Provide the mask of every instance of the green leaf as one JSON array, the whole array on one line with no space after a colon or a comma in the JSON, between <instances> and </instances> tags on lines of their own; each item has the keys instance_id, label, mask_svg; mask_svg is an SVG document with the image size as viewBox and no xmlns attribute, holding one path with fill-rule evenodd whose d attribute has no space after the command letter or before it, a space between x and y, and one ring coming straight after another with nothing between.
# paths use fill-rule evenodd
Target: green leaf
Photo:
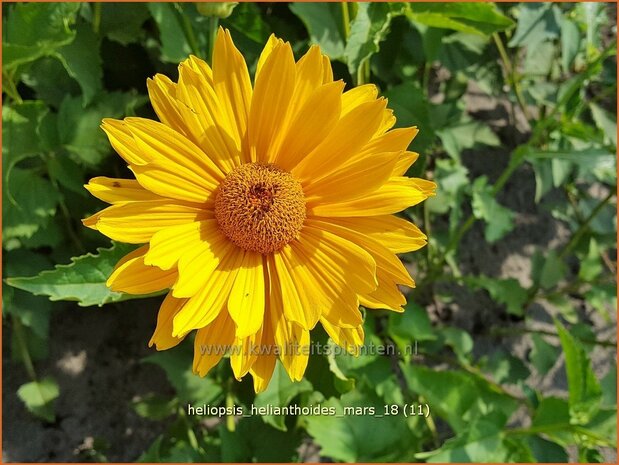
<instances>
[{"instance_id":1,"label":"green leaf","mask_svg":"<svg viewBox=\"0 0 619 465\"><path fill-rule=\"evenodd\" d=\"M292 3L288 5L290 9L305 25L309 33L311 42L317 44L321 47L323 53L327 54L331 59L336 60L344 57L346 40L342 28L342 20L341 5L336 3Z\"/></svg>"},{"instance_id":2,"label":"green leaf","mask_svg":"<svg viewBox=\"0 0 619 465\"><path fill-rule=\"evenodd\" d=\"M49 181L39 176L30 170L14 168L11 172L6 189L6 193L3 197L3 242L8 241L13 238L30 238L41 228L45 227L55 213L60 196Z\"/></svg>"},{"instance_id":3,"label":"green leaf","mask_svg":"<svg viewBox=\"0 0 619 465\"><path fill-rule=\"evenodd\" d=\"M502 14L493 3L409 3L408 7L407 16L411 21L433 27L449 29L473 34L488 35L507 29L513 26L512 20Z\"/></svg>"},{"instance_id":4,"label":"green leaf","mask_svg":"<svg viewBox=\"0 0 619 465\"><path fill-rule=\"evenodd\" d=\"M137 414L144 418L160 421L174 414L177 403L177 399L167 399L154 394L148 394L144 398L132 401L132 405Z\"/></svg>"},{"instance_id":5,"label":"green leaf","mask_svg":"<svg viewBox=\"0 0 619 465\"><path fill-rule=\"evenodd\" d=\"M423 154L432 143L434 142L435 136L429 113L429 103L423 91L416 82L409 81L391 88L384 93L385 97L389 99L389 105L394 111L394 113L397 118L397 127L417 126L420 131L411 144L410 149Z\"/></svg>"},{"instance_id":6,"label":"green leaf","mask_svg":"<svg viewBox=\"0 0 619 465\"><path fill-rule=\"evenodd\" d=\"M148 8L159 29L161 45L161 60L170 62L177 63L185 59L192 53L196 53L191 48L187 40L181 23L183 14L188 21L192 21L188 14L188 7L181 12L176 8L183 8L172 3L158 3L152 2L148 4Z\"/></svg>"},{"instance_id":7,"label":"green leaf","mask_svg":"<svg viewBox=\"0 0 619 465\"><path fill-rule=\"evenodd\" d=\"M18 397L22 400L29 411L38 417L50 422L55 421L54 402L59 394L59 389L56 381L48 377L39 381L33 381L23 385L17 390Z\"/></svg>"},{"instance_id":8,"label":"green leaf","mask_svg":"<svg viewBox=\"0 0 619 465\"><path fill-rule=\"evenodd\" d=\"M320 405L324 407L334 409L334 415L312 415L304 418L307 425L307 431L321 448L321 456L327 457L346 462L388 462L397 459L407 461L412 460L412 452L415 448L415 439L412 433L407 427L402 415L375 418L374 415L384 415L384 404L372 393L362 393L354 390L343 395L340 400L332 398ZM345 407L353 409L347 413L343 412Z\"/></svg>"},{"instance_id":9,"label":"green leaf","mask_svg":"<svg viewBox=\"0 0 619 465\"><path fill-rule=\"evenodd\" d=\"M386 38L392 18L403 13L403 5L383 3L371 3L359 2L357 13L350 25L350 33L345 48L345 56L351 76L357 76L358 68L375 53L379 51L379 43Z\"/></svg>"},{"instance_id":10,"label":"green leaf","mask_svg":"<svg viewBox=\"0 0 619 465\"><path fill-rule=\"evenodd\" d=\"M3 61L2 66L4 71L12 70L23 64L31 62L41 57L52 54L60 47L69 43L74 39L75 33L70 27L75 21L76 15L80 7L80 3L63 2L55 3L15 3L8 11L6 22L3 28Z\"/></svg>"},{"instance_id":11,"label":"green leaf","mask_svg":"<svg viewBox=\"0 0 619 465\"><path fill-rule=\"evenodd\" d=\"M600 386L593 371L590 361L584 348L578 340L571 335L559 321L555 321L565 356L565 362L568 382L569 396L570 416L573 422L580 424L586 424L595 414L598 411L602 394Z\"/></svg>"},{"instance_id":12,"label":"green leaf","mask_svg":"<svg viewBox=\"0 0 619 465\"><path fill-rule=\"evenodd\" d=\"M289 405L292 400L301 393L312 391L312 386L310 382L304 379L299 382L292 382L281 363L277 363L269 385L265 391L257 395L254 401L254 405L259 408L269 406L283 407ZM281 415L264 415L262 418L264 422L282 431L286 431L285 416Z\"/></svg>"},{"instance_id":13,"label":"green leaf","mask_svg":"<svg viewBox=\"0 0 619 465\"><path fill-rule=\"evenodd\" d=\"M584 259L580 260L580 266L578 274L579 278L587 282L590 282L596 279L603 271L603 267L600 258L600 254L601 252L596 240L593 238L590 238L588 252Z\"/></svg>"},{"instance_id":14,"label":"green leaf","mask_svg":"<svg viewBox=\"0 0 619 465\"><path fill-rule=\"evenodd\" d=\"M300 446L303 437L298 429L284 432L263 424L261 420L255 416L250 418L244 418L238 423L234 432L229 432L223 423L219 428L221 440L221 458L216 462L233 463L250 463L254 462L263 463L289 463L298 461L298 454L297 450Z\"/></svg>"},{"instance_id":15,"label":"green leaf","mask_svg":"<svg viewBox=\"0 0 619 465\"><path fill-rule=\"evenodd\" d=\"M170 383L174 388L179 400L200 406L214 402L222 396L222 388L210 377L202 378L192 372L192 357L191 346L186 344L182 344L172 349L155 353L143 359L143 362L152 363L161 367L165 372Z\"/></svg>"},{"instance_id":16,"label":"green leaf","mask_svg":"<svg viewBox=\"0 0 619 465\"><path fill-rule=\"evenodd\" d=\"M517 28L508 45L511 47L526 46L529 50L533 50L543 41L557 38L560 32L561 16L559 8L555 5L551 3L527 3L519 5Z\"/></svg>"},{"instance_id":17,"label":"green leaf","mask_svg":"<svg viewBox=\"0 0 619 465\"><path fill-rule=\"evenodd\" d=\"M476 218L483 219L486 223L484 234L487 241L491 243L495 242L513 229L514 212L498 203L495 198L492 187L487 184L487 176L481 176L474 181L472 194L473 196L472 203L473 213Z\"/></svg>"},{"instance_id":18,"label":"green leaf","mask_svg":"<svg viewBox=\"0 0 619 465\"><path fill-rule=\"evenodd\" d=\"M495 381L502 384L521 384L529 377L530 371L521 359L510 354L503 350L498 349L489 356L483 368L490 373Z\"/></svg>"},{"instance_id":19,"label":"green leaf","mask_svg":"<svg viewBox=\"0 0 619 465\"><path fill-rule=\"evenodd\" d=\"M473 341L469 333L459 328L453 327L446 327L441 329L440 334L444 339L444 343L452 348L458 359L465 364L473 348Z\"/></svg>"},{"instance_id":20,"label":"green leaf","mask_svg":"<svg viewBox=\"0 0 619 465\"><path fill-rule=\"evenodd\" d=\"M555 365L560 354L560 349L557 347L546 342L540 334L532 334L533 348L530 354L530 358L531 362L538 372L542 375L548 373L551 368Z\"/></svg>"},{"instance_id":21,"label":"green leaf","mask_svg":"<svg viewBox=\"0 0 619 465\"><path fill-rule=\"evenodd\" d=\"M561 62L563 70L566 74L569 72L578 52L579 52L581 39L580 32L577 23L565 17L563 17L561 21Z\"/></svg>"},{"instance_id":22,"label":"green leaf","mask_svg":"<svg viewBox=\"0 0 619 465\"><path fill-rule=\"evenodd\" d=\"M508 312L514 315L523 315L523 307L528 298L527 291L520 285L519 281L513 278L503 279L497 279L481 275L476 277L469 277L465 278L465 282L472 287L477 288L485 289L496 302L505 305Z\"/></svg>"},{"instance_id":23,"label":"green leaf","mask_svg":"<svg viewBox=\"0 0 619 465\"><path fill-rule=\"evenodd\" d=\"M477 121L473 121L465 117L460 121L436 131L443 144L445 150L455 161L460 162L460 155L464 150L474 148L478 146L500 146L500 141L496 135L486 124ZM441 127L436 123L434 123L435 127Z\"/></svg>"},{"instance_id":24,"label":"green leaf","mask_svg":"<svg viewBox=\"0 0 619 465\"><path fill-rule=\"evenodd\" d=\"M436 330L433 328L427 313L426 309L409 300L403 313L395 314L390 314L388 326L389 335L396 341L400 341L404 344L409 344L413 341L437 340Z\"/></svg>"},{"instance_id":25,"label":"green leaf","mask_svg":"<svg viewBox=\"0 0 619 465\"><path fill-rule=\"evenodd\" d=\"M564 448L554 442L548 440L536 435L532 435L527 438L527 442L529 445L537 462L542 463L568 463L568 455Z\"/></svg>"},{"instance_id":26,"label":"green leaf","mask_svg":"<svg viewBox=\"0 0 619 465\"><path fill-rule=\"evenodd\" d=\"M516 448L513 442L506 441L499 425L492 421L492 416L474 421L466 431L453 438L449 439L437 450L425 453L416 454L416 458L425 459L430 463L452 463L471 462L476 463L499 462L518 462L518 456L531 454L527 447L521 444Z\"/></svg>"},{"instance_id":27,"label":"green leaf","mask_svg":"<svg viewBox=\"0 0 619 465\"><path fill-rule=\"evenodd\" d=\"M2 110L3 129L2 150L3 158L2 162L3 168L3 177L5 181L9 178L10 170L20 161L26 158L41 154L41 146L39 142L39 127L43 119L49 110L43 102L31 100L21 104L5 105Z\"/></svg>"},{"instance_id":28,"label":"green leaf","mask_svg":"<svg viewBox=\"0 0 619 465\"><path fill-rule=\"evenodd\" d=\"M142 26L150 16L147 6L143 3L128 2L123 4L101 2L101 9L100 33L110 39L124 45L137 42L143 37L144 33Z\"/></svg>"},{"instance_id":29,"label":"green leaf","mask_svg":"<svg viewBox=\"0 0 619 465\"><path fill-rule=\"evenodd\" d=\"M114 92L99 94L88 107L83 107L81 99L74 97L66 97L61 104L58 116L58 130L61 143L68 151L87 165L96 166L112 151L105 134L100 128L102 118L117 118L132 113L133 109L145 103L146 99L133 93L126 93Z\"/></svg>"},{"instance_id":30,"label":"green leaf","mask_svg":"<svg viewBox=\"0 0 619 465\"><path fill-rule=\"evenodd\" d=\"M567 270L565 262L557 256L556 251L550 250L545 257L538 252L535 253L532 259L532 281L544 289L550 289L560 282L564 277Z\"/></svg>"},{"instance_id":31,"label":"green leaf","mask_svg":"<svg viewBox=\"0 0 619 465\"><path fill-rule=\"evenodd\" d=\"M143 297L111 291L105 284L117 262L125 255L134 249L135 246L116 243L109 249L98 248L96 255L91 253L72 259L72 263L65 265L57 265L54 270L44 271L33 277L25 277L9 278L5 281L12 286L32 293L36 295L47 295L53 301L64 300L77 301L80 306L102 305L108 303Z\"/></svg>"},{"instance_id":32,"label":"green leaf","mask_svg":"<svg viewBox=\"0 0 619 465\"><path fill-rule=\"evenodd\" d=\"M57 53L58 58L66 69L69 75L77 81L82 90L82 102L83 106L87 106L102 88L102 80L103 76L102 63L99 52L99 40L96 34L92 30L91 26L82 22L77 27L75 40L70 44L59 49Z\"/></svg>"},{"instance_id":33,"label":"green leaf","mask_svg":"<svg viewBox=\"0 0 619 465\"><path fill-rule=\"evenodd\" d=\"M616 116L608 112L594 103L590 103L590 107L592 115L597 127L603 131L604 135L604 142L607 144L612 144L615 148L617 145L617 120Z\"/></svg>"},{"instance_id":34,"label":"green leaf","mask_svg":"<svg viewBox=\"0 0 619 465\"><path fill-rule=\"evenodd\" d=\"M402 366L402 371L412 392L416 393L424 397L432 408L434 413L447 421L452 428L457 432L466 430L474 419L487 415L492 412L502 415L500 427L505 423L518 404L514 399L498 392L484 378L468 373L448 370L440 371L416 365Z\"/></svg>"}]
</instances>

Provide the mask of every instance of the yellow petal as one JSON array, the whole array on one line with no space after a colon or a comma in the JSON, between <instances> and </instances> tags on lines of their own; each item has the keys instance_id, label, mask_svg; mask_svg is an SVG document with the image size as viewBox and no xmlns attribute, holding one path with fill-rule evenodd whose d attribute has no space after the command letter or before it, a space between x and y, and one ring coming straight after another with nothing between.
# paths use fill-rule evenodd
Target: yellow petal
<instances>
[{"instance_id":1,"label":"yellow petal","mask_svg":"<svg viewBox=\"0 0 619 465\"><path fill-rule=\"evenodd\" d=\"M258 253L250 251L245 251L243 260L238 270L237 275L228 300L228 310L231 316L237 325L236 334L238 338L243 338L251 335L257 332L262 325L264 316L265 306L265 286L263 260L263 256Z\"/></svg>"},{"instance_id":2,"label":"yellow petal","mask_svg":"<svg viewBox=\"0 0 619 465\"><path fill-rule=\"evenodd\" d=\"M177 274L176 270L162 270L157 267L144 265L144 256L148 250L148 246L145 245L125 256L116 266L106 283L113 291L124 292L131 294L148 294L170 288L177 278Z\"/></svg>"},{"instance_id":3,"label":"yellow petal","mask_svg":"<svg viewBox=\"0 0 619 465\"><path fill-rule=\"evenodd\" d=\"M221 312L217 318L209 325L197 331L194 346L193 372L198 375L204 377L212 367L216 365L226 352L226 351L234 341L234 323L227 312Z\"/></svg>"},{"instance_id":4,"label":"yellow petal","mask_svg":"<svg viewBox=\"0 0 619 465\"><path fill-rule=\"evenodd\" d=\"M101 200L113 204L131 201L139 201L162 200L162 197L145 189L134 179L125 179L101 177L95 177L90 180L89 183L84 186L92 195Z\"/></svg>"},{"instance_id":5,"label":"yellow petal","mask_svg":"<svg viewBox=\"0 0 619 465\"><path fill-rule=\"evenodd\" d=\"M374 191L387 182L391 176L400 154L396 152L375 153L372 157L362 158L357 158L354 163L349 163L324 177L315 179L304 189L308 208L323 203L341 202L345 200L362 197L368 193Z\"/></svg>"},{"instance_id":6,"label":"yellow petal","mask_svg":"<svg viewBox=\"0 0 619 465\"><path fill-rule=\"evenodd\" d=\"M208 199L224 178L222 171L192 142L177 132L160 123L140 118L125 118L126 126L131 131L137 146L142 152L151 156L148 164L131 166L137 179L143 187L161 195L188 201L204 202Z\"/></svg>"},{"instance_id":7,"label":"yellow petal","mask_svg":"<svg viewBox=\"0 0 619 465\"><path fill-rule=\"evenodd\" d=\"M159 310L157 317L157 326L149 342L149 347L155 344L157 351L166 350L179 344L185 337L176 337L172 336L172 324L174 316L183 306L186 300L187 299L177 299L168 294L164 300Z\"/></svg>"},{"instance_id":8,"label":"yellow petal","mask_svg":"<svg viewBox=\"0 0 619 465\"><path fill-rule=\"evenodd\" d=\"M435 184L429 181L420 182L411 178L393 177L385 184L375 191L361 198L343 202L317 205L308 210L308 214L319 216L337 217L358 216L370 216L390 214L395 213L417 204L434 194Z\"/></svg>"},{"instance_id":9,"label":"yellow petal","mask_svg":"<svg viewBox=\"0 0 619 465\"><path fill-rule=\"evenodd\" d=\"M349 112L363 103L375 101L378 94L378 88L373 84L367 84L355 87L345 92L342 96L342 116L349 113Z\"/></svg>"},{"instance_id":10,"label":"yellow petal","mask_svg":"<svg viewBox=\"0 0 619 465\"><path fill-rule=\"evenodd\" d=\"M321 324L331 339L338 345L346 349L349 354L358 355L364 342L364 332L362 324L354 328L345 328L338 326L326 318L321 318Z\"/></svg>"},{"instance_id":11,"label":"yellow petal","mask_svg":"<svg viewBox=\"0 0 619 465\"><path fill-rule=\"evenodd\" d=\"M324 55L322 56L323 66L323 84L325 84L333 81L333 74L331 64L329 59L328 56Z\"/></svg>"},{"instance_id":12,"label":"yellow petal","mask_svg":"<svg viewBox=\"0 0 619 465\"><path fill-rule=\"evenodd\" d=\"M174 334L182 335L193 330L209 325L220 313L227 313L226 308L227 301L243 257L241 251L233 250L228 254L222 257L217 268L209 274L197 277L204 283L196 294L189 298L183 310L174 318ZM175 296L176 289L172 292Z\"/></svg>"},{"instance_id":13,"label":"yellow petal","mask_svg":"<svg viewBox=\"0 0 619 465\"><path fill-rule=\"evenodd\" d=\"M274 159L274 163L289 171L301 160L322 142L340 117L341 92L343 88L343 83L340 81L319 87L298 112L290 124Z\"/></svg>"},{"instance_id":14,"label":"yellow petal","mask_svg":"<svg viewBox=\"0 0 619 465\"><path fill-rule=\"evenodd\" d=\"M204 235L210 235L209 230L215 230L219 228L215 219L203 219L199 217L194 221L185 223L163 229L159 231L150 238L150 247L148 252L145 257L145 264L158 266L163 269L169 269L176 265L180 257L186 253L190 253L194 248L199 246Z\"/></svg>"},{"instance_id":15,"label":"yellow petal","mask_svg":"<svg viewBox=\"0 0 619 465\"><path fill-rule=\"evenodd\" d=\"M241 157L241 142L235 121L231 121L225 110L224 104L212 86L208 84L206 78L188 66L178 68L180 74L178 88L179 110L187 126L187 131L191 134L191 138L222 171L227 172L240 163Z\"/></svg>"},{"instance_id":16,"label":"yellow petal","mask_svg":"<svg viewBox=\"0 0 619 465\"><path fill-rule=\"evenodd\" d=\"M186 127L178 108L178 104L176 98L176 90L177 84L172 81L166 76L162 74L157 74L151 79L147 79L147 87L150 101L160 121L184 135L187 136Z\"/></svg>"},{"instance_id":17,"label":"yellow petal","mask_svg":"<svg viewBox=\"0 0 619 465\"><path fill-rule=\"evenodd\" d=\"M427 236L420 231L419 228L410 222L392 215L384 215L382 216L356 217L340 218L329 218L329 222L343 226L355 231L360 235L366 236L375 240L394 253L403 253L418 250L427 244Z\"/></svg>"},{"instance_id":18,"label":"yellow petal","mask_svg":"<svg viewBox=\"0 0 619 465\"><path fill-rule=\"evenodd\" d=\"M304 329L299 325L291 322L284 316L284 303L276 270L271 267L272 261L268 261L268 271L270 287L268 297L267 307L273 334L274 342L279 351L279 357L292 380L299 380L302 378L308 363L310 345L310 338L309 331Z\"/></svg>"},{"instance_id":19,"label":"yellow petal","mask_svg":"<svg viewBox=\"0 0 619 465\"><path fill-rule=\"evenodd\" d=\"M118 154L130 165L139 165L147 163L152 158L151 154L142 152L138 146L125 122L108 118L104 118L101 127L107 135L111 145Z\"/></svg>"},{"instance_id":20,"label":"yellow petal","mask_svg":"<svg viewBox=\"0 0 619 465\"><path fill-rule=\"evenodd\" d=\"M357 156L362 157L368 156L374 153L383 152L397 152L407 150L407 149L414 138L418 133L418 129L415 127L411 127L407 128L398 128L390 131L377 137L372 138L360 151Z\"/></svg>"},{"instance_id":21,"label":"yellow petal","mask_svg":"<svg viewBox=\"0 0 619 465\"><path fill-rule=\"evenodd\" d=\"M254 389L256 393L264 391L268 385L273 373L277 358L275 345L270 317L267 312L265 316L264 325L258 354L249 371L253 378L254 382Z\"/></svg>"},{"instance_id":22,"label":"yellow petal","mask_svg":"<svg viewBox=\"0 0 619 465\"><path fill-rule=\"evenodd\" d=\"M309 182L318 173L329 173L338 168L362 148L369 140L380 124L385 104L385 100L378 100L360 105L346 115L342 117L325 139L292 170L292 174L302 182Z\"/></svg>"},{"instance_id":23,"label":"yellow petal","mask_svg":"<svg viewBox=\"0 0 619 465\"><path fill-rule=\"evenodd\" d=\"M331 273L346 280L357 293L370 292L376 288L377 284L375 275L376 271L376 263L370 254L355 244L321 228L320 224L308 217L303 231L303 250L308 252L313 261L322 264L326 273Z\"/></svg>"},{"instance_id":24,"label":"yellow petal","mask_svg":"<svg viewBox=\"0 0 619 465\"><path fill-rule=\"evenodd\" d=\"M248 373L253 364L257 359L258 355L258 351L261 344L263 328L261 327L258 332L244 338L236 337L234 341L234 350L231 351L230 358L230 364L236 379L239 380Z\"/></svg>"},{"instance_id":25,"label":"yellow petal","mask_svg":"<svg viewBox=\"0 0 619 465\"><path fill-rule=\"evenodd\" d=\"M238 140L242 140L245 135L252 95L252 89L247 66L243 57L233 43L229 32L220 27L216 39L213 57L213 80L215 89L223 110L234 127Z\"/></svg>"},{"instance_id":26,"label":"yellow petal","mask_svg":"<svg viewBox=\"0 0 619 465\"><path fill-rule=\"evenodd\" d=\"M255 77L256 81L261 72L264 65L266 61L271 54L275 47L279 44L283 44L283 41L275 36L275 34L271 34L266 44L262 51L257 63Z\"/></svg>"},{"instance_id":27,"label":"yellow petal","mask_svg":"<svg viewBox=\"0 0 619 465\"><path fill-rule=\"evenodd\" d=\"M320 52L320 48L316 45L312 45L307 52L296 64L296 83L291 103L291 107L296 110L302 106L318 87L322 85L323 76L322 63L322 56Z\"/></svg>"},{"instance_id":28,"label":"yellow petal","mask_svg":"<svg viewBox=\"0 0 619 465\"><path fill-rule=\"evenodd\" d=\"M178 270L179 276L174 286L174 295L177 297L191 297L204 287L206 282L210 279L211 275L223 259L236 250L236 246L229 241L217 228L213 227L211 228L202 228L201 233L200 241L195 243L193 247L180 257L178 261Z\"/></svg>"},{"instance_id":29,"label":"yellow petal","mask_svg":"<svg viewBox=\"0 0 619 465\"><path fill-rule=\"evenodd\" d=\"M313 226L330 232L337 236L347 240L356 244L364 250L370 253L376 263L377 271L381 271L384 275L398 284L406 285L410 287L414 287L414 282L410 276L408 271L394 253L375 239L359 233L354 230L330 221L324 221L316 219L312 219L310 223Z\"/></svg>"},{"instance_id":30,"label":"yellow petal","mask_svg":"<svg viewBox=\"0 0 619 465\"><path fill-rule=\"evenodd\" d=\"M272 144L279 133L283 122L286 116L295 85L295 63L290 44L277 44L266 60L260 73L257 77L250 112L248 134L248 139L251 161L260 161L265 162L269 160L271 156Z\"/></svg>"},{"instance_id":31,"label":"yellow petal","mask_svg":"<svg viewBox=\"0 0 619 465\"><path fill-rule=\"evenodd\" d=\"M187 224L204 217L212 216L212 214L195 205L185 204L167 199L160 200L131 202L120 203L109 207L84 220L84 224L91 228L99 231L114 240L131 243L144 243L149 241L154 234L171 226Z\"/></svg>"},{"instance_id":32,"label":"yellow petal","mask_svg":"<svg viewBox=\"0 0 619 465\"><path fill-rule=\"evenodd\" d=\"M400 156L396 164L392 173L392 176L404 176L412 164L414 164L420 155L416 152L404 151Z\"/></svg>"},{"instance_id":33,"label":"yellow petal","mask_svg":"<svg viewBox=\"0 0 619 465\"><path fill-rule=\"evenodd\" d=\"M275 289L281 290L281 302L283 302L283 312L287 320L297 322L303 327L310 328L310 324L306 320L306 314L301 301L298 290L291 276L283 257L280 253L276 253L267 256L268 266L270 273L271 286Z\"/></svg>"},{"instance_id":34,"label":"yellow petal","mask_svg":"<svg viewBox=\"0 0 619 465\"><path fill-rule=\"evenodd\" d=\"M203 60L191 54L188 59L183 62L179 64L179 74L181 66L190 69L202 77L208 87L213 88L214 86L213 72L210 66Z\"/></svg>"}]
</instances>

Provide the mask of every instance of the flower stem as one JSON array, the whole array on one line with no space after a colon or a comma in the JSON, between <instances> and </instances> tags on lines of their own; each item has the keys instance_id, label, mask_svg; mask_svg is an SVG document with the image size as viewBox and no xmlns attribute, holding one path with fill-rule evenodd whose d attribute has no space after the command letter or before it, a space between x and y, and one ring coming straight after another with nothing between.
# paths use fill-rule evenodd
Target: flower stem
<instances>
[{"instance_id":1,"label":"flower stem","mask_svg":"<svg viewBox=\"0 0 619 465\"><path fill-rule=\"evenodd\" d=\"M345 38L348 39L348 38L350 34L350 17L348 5L348 2L341 2L342 16L343 29Z\"/></svg>"},{"instance_id":2,"label":"flower stem","mask_svg":"<svg viewBox=\"0 0 619 465\"><path fill-rule=\"evenodd\" d=\"M201 54L199 45L192 25L190 20L184 13L183 9L179 3L175 3L175 8L177 15L179 21L184 34L188 44L193 54L199 57Z\"/></svg>"},{"instance_id":3,"label":"flower stem","mask_svg":"<svg viewBox=\"0 0 619 465\"><path fill-rule=\"evenodd\" d=\"M31 357L29 353L22 324L18 317L12 315L13 330L13 334L16 339L17 345L19 349L20 355L25 367L29 377L34 381L36 381L37 377Z\"/></svg>"},{"instance_id":4,"label":"flower stem","mask_svg":"<svg viewBox=\"0 0 619 465\"><path fill-rule=\"evenodd\" d=\"M234 397L231 390L232 386L229 382L225 398L226 404L226 409L233 409L234 405ZM233 415L226 415L226 426L229 432L235 432L235 423Z\"/></svg>"},{"instance_id":5,"label":"flower stem","mask_svg":"<svg viewBox=\"0 0 619 465\"><path fill-rule=\"evenodd\" d=\"M212 67L213 63L213 58L215 45L219 23L219 19L212 15L209 19L209 57L211 65Z\"/></svg>"},{"instance_id":6,"label":"flower stem","mask_svg":"<svg viewBox=\"0 0 619 465\"><path fill-rule=\"evenodd\" d=\"M95 34L99 34L100 28L102 9L102 4L99 2L95 2L93 8L93 12L92 27L93 31Z\"/></svg>"}]
</instances>

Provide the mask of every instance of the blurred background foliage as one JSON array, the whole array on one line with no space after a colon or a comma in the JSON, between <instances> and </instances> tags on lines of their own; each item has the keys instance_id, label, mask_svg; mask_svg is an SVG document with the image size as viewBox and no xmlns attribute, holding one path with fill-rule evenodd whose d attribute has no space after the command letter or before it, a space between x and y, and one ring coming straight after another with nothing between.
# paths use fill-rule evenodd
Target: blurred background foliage
<instances>
[{"instance_id":1,"label":"blurred background foliage","mask_svg":"<svg viewBox=\"0 0 619 465\"><path fill-rule=\"evenodd\" d=\"M223 362L205 380L191 375L191 342L164 353L152 353L144 361L163 368L176 395L147 395L126 406L132 413L166 425L143 454L119 459L149 461L299 461L324 457L338 461L586 461L612 460L616 442L616 315L616 10L613 4L373 3L243 3L225 6L227 17L215 17L211 5L187 3L3 3L3 105L3 329L10 348L4 356L23 366L29 381L5 396L18 396L33 415L49 425L56 421L55 402L63 394L54 378L37 373L51 342L50 319L60 312L67 325L78 306L109 305L129 297L108 291L104 282L117 259L131 249L81 226L80 219L103 207L81 187L93 175L130 177L99 128L102 117L154 116L146 94L146 79L159 71L175 79L177 63L192 53L208 60L217 24L230 29L252 72L262 47L272 32L290 42L298 56L315 42L332 58L335 77L350 86L373 81L388 98L401 126L418 125L421 131L410 147L422 155L409 174L437 180L438 196L403 213L430 234L429 248L404 257L417 281L405 313L366 312L367 342L399 348L401 356L313 356L305 380L293 384L279 366L267 391L255 397L248 382L237 383ZM429 404L431 415L356 416L260 416L207 423L184 412L186 403L218 405L283 405L374 406L381 415L385 405ZM493 254L520 233L519 225L543 217L536 228L562 228L556 239L522 252L525 275L471 265L473 259L498 260ZM465 322L481 318L459 300L464 294L488 307L477 325L459 324L445 315L458 307ZM568 381L563 389L546 392L538 380L554 368ZM79 460L105 460L109 443L97 437ZM534 308L549 308L546 327L539 329ZM590 357L601 350L608 364L595 369ZM512 351L506 341L525 340L526 351ZM328 344L326 335L314 330L314 338ZM522 180L535 179L531 191ZM405 353L414 343L417 353Z\"/></svg>"}]
</instances>

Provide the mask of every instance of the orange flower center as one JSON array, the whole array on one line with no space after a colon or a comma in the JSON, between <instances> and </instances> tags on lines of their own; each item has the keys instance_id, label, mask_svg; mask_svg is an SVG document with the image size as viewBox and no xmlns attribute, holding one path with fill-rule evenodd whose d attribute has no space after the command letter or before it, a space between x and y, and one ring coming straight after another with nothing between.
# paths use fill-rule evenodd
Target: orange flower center
<instances>
[{"instance_id":1,"label":"orange flower center","mask_svg":"<svg viewBox=\"0 0 619 465\"><path fill-rule=\"evenodd\" d=\"M239 166L229 173L219 187L215 204L215 215L221 230L232 242L241 248L265 254L278 251L298 236L306 217L305 197L300 183L289 173L271 164L250 163Z\"/></svg>"}]
</instances>

